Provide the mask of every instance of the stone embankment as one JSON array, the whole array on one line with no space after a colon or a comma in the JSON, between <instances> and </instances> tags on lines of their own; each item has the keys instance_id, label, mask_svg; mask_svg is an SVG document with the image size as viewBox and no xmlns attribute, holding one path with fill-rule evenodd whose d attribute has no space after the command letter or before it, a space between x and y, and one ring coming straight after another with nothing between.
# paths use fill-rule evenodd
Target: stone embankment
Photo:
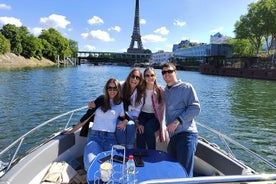
<instances>
[{"instance_id":1,"label":"stone embankment","mask_svg":"<svg viewBox=\"0 0 276 184\"><path fill-rule=\"evenodd\" d=\"M5 69L9 70L12 69L31 68L47 67L56 65L56 63L44 58L41 60L34 58L27 59L21 56L18 56L12 53L7 53L3 55L0 55L0 70Z\"/></svg>"}]
</instances>

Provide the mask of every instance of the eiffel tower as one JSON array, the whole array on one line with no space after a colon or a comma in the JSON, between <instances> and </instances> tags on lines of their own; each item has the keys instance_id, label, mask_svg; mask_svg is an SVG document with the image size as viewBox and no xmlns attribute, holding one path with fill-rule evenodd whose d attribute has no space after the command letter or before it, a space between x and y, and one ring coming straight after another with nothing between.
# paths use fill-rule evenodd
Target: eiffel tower
<instances>
[{"instance_id":1,"label":"eiffel tower","mask_svg":"<svg viewBox=\"0 0 276 184\"><path fill-rule=\"evenodd\" d=\"M141 39L140 31L139 14L139 0L136 0L135 13L134 21L133 32L131 38L131 40L129 48L127 50L128 53L144 53L144 51ZM138 48L134 48L135 43L137 43Z\"/></svg>"}]
</instances>

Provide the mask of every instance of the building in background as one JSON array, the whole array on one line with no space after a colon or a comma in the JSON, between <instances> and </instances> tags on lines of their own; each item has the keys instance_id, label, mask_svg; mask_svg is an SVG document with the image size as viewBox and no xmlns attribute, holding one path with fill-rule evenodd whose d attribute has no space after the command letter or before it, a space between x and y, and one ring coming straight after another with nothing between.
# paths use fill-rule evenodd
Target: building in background
<instances>
[{"instance_id":1,"label":"building in background","mask_svg":"<svg viewBox=\"0 0 276 184\"><path fill-rule=\"evenodd\" d=\"M177 59L183 61L196 61L203 62L206 57L218 56L223 57L232 57L232 46L229 44L227 44L227 40L231 37L224 36L220 33L216 33L216 34L212 36L211 34L210 39L210 44L204 43L199 43L191 42L188 40L181 41L179 44L175 44L173 47L174 59Z\"/></svg>"},{"instance_id":2,"label":"building in background","mask_svg":"<svg viewBox=\"0 0 276 184\"><path fill-rule=\"evenodd\" d=\"M216 35L211 35L210 38L210 44L227 44L227 40L231 38L232 37L225 36L218 32L219 33L214 34Z\"/></svg>"},{"instance_id":3,"label":"building in background","mask_svg":"<svg viewBox=\"0 0 276 184\"><path fill-rule=\"evenodd\" d=\"M162 50L159 51L155 53L152 53L151 57L149 61L149 62L153 64L153 63L156 64L162 64L166 62L170 62L172 57L173 57L174 53L173 55L173 52L166 52Z\"/></svg>"}]
</instances>

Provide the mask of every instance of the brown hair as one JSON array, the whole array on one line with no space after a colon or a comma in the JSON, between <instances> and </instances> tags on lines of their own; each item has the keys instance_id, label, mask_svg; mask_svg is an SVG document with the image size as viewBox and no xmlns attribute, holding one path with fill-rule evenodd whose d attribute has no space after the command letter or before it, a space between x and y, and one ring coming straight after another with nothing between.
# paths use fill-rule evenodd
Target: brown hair
<instances>
[{"instance_id":1,"label":"brown hair","mask_svg":"<svg viewBox=\"0 0 276 184\"><path fill-rule=\"evenodd\" d=\"M111 109L110 99L109 96L108 91L108 87L110 83L114 83L116 88L117 88L118 91L116 96L114 97L113 102L116 105L120 104L122 100L121 99L121 88L120 84L118 80L114 78L110 78L106 83L104 87L104 103L102 107L101 108L103 112L107 112L106 111Z\"/></svg>"},{"instance_id":2,"label":"brown hair","mask_svg":"<svg viewBox=\"0 0 276 184\"><path fill-rule=\"evenodd\" d=\"M141 69L136 67L131 70L131 71L128 75L123 87L122 92L122 93L124 104L131 104L131 100L130 100L132 93L130 85L130 81L131 77L135 71L139 72L139 75L140 79L139 83L136 87L137 91L137 96L135 100L135 104L133 105L139 105L140 102L142 97L144 96L143 84L143 80L142 73L140 70Z\"/></svg>"},{"instance_id":3,"label":"brown hair","mask_svg":"<svg viewBox=\"0 0 276 184\"><path fill-rule=\"evenodd\" d=\"M176 66L172 63L168 62L166 63L164 63L161 68L163 69L163 68L167 67L171 67L175 70L176 70Z\"/></svg>"},{"instance_id":4,"label":"brown hair","mask_svg":"<svg viewBox=\"0 0 276 184\"><path fill-rule=\"evenodd\" d=\"M154 90L156 91L157 95L158 103L161 103L162 101L162 99L160 89L157 84L157 81L155 77L154 86ZM154 72L154 73L156 77L156 72L154 68L152 67L147 67L144 71L143 75L145 79L145 76L146 72L150 70ZM144 89L145 89L146 89L146 81L144 81ZM145 90L144 90L144 97L145 96L146 96ZM144 99L144 104L145 102L145 98Z\"/></svg>"}]
</instances>

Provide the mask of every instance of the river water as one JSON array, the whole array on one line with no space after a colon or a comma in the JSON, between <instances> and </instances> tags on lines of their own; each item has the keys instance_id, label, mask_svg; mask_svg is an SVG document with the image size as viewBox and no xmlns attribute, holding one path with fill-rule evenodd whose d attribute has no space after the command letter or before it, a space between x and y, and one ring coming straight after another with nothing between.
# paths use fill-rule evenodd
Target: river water
<instances>
[{"instance_id":1,"label":"river water","mask_svg":"<svg viewBox=\"0 0 276 184\"><path fill-rule=\"evenodd\" d=\"M49 68L28 70L8 71L0 71L0 150L35 126L57 115L86 105L88 101L93 99L103 93L103 87L108 78L114 77L120 80L124 80L131 69L130 67L112 66L96 66L84 64L76 67L58 68ZM266 158L270 161L275 164L276 158L276 81L271 81L203 75L197 72L183 71L178 71L177 75L179 79L192 83L198 94L201 104L201 113L196 120L213 128L225 134ZM157 76L159 84L165 85L161 75L161 71L157 68ZM208 133L199 131L201 135L208 137ZM81 114L77 117L80 118Z\"/></svg>"}]
</instances>

